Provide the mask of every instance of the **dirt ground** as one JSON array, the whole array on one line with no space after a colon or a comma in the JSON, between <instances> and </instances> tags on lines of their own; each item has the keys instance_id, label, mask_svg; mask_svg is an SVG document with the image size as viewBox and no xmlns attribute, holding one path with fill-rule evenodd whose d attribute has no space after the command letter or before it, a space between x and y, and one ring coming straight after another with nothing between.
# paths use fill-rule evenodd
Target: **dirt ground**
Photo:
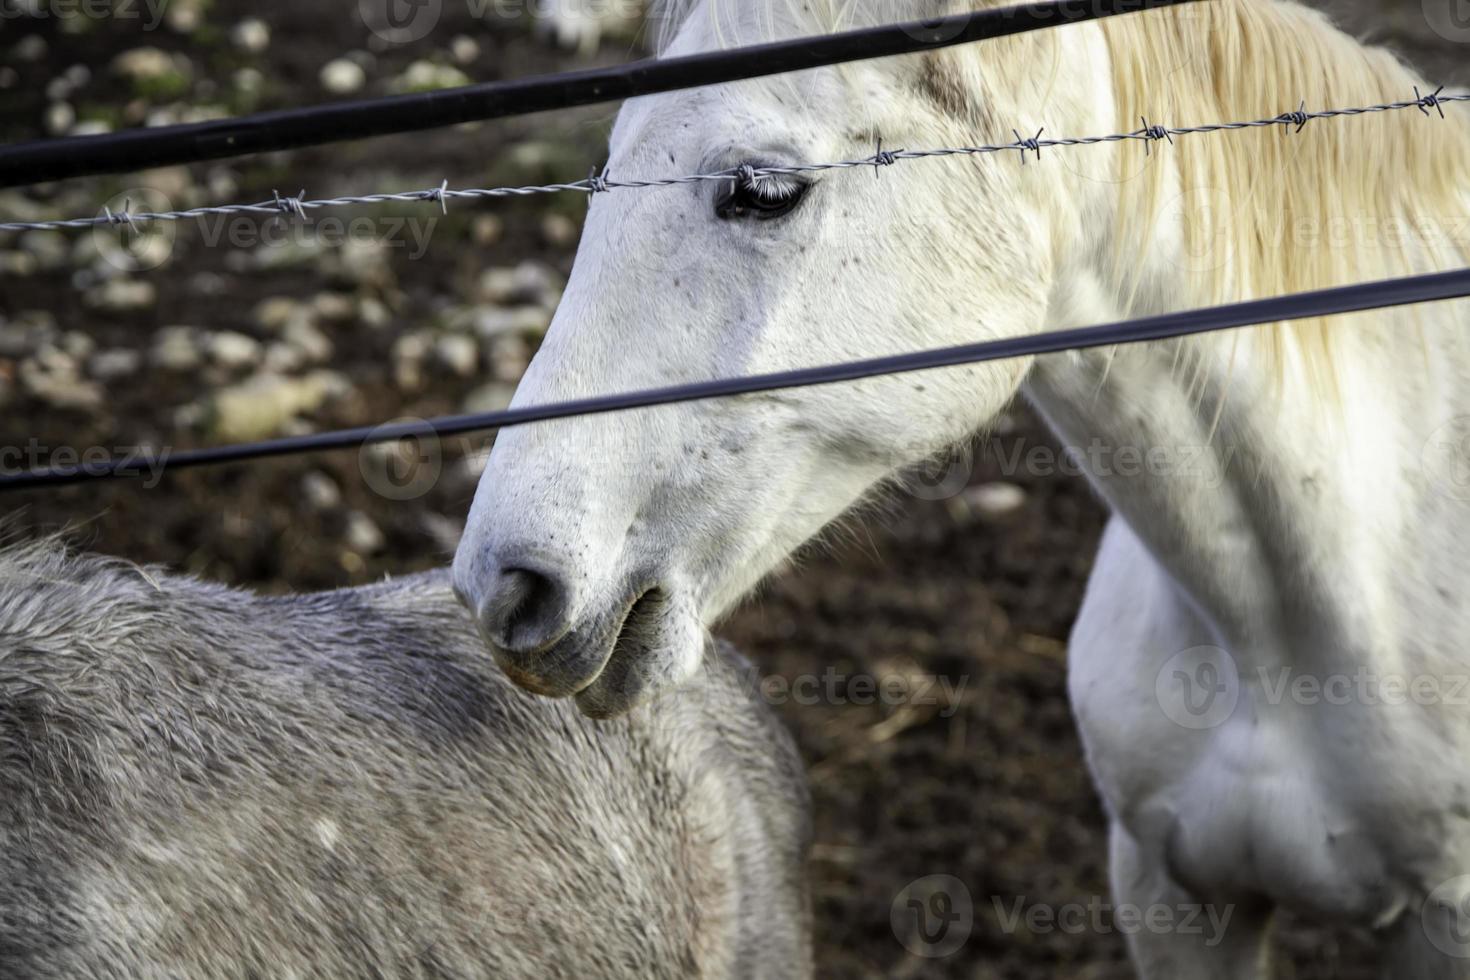
<instances>
[{"instance_id":1,"label":"dirt ground","mask_svg":"<svg viewBox=\"0 0 1470 980\"><path fill-rule=\"evenodd\" d=\"M1005 928L1015 904L1053 908L1106 901L1105 835L1065 697L1065 642L1105 516L1080 479L1005 470L1011 452L1052 441L1021 405L949 494L903 493L845 524L728 621L721 631L773 675L837 678L817 703L780 705L808 760L818 819L813 866L821 973L827 977L1128 977L1124 940L1115 928ZM377 250L313 243L211 245L199 229L181 228L161 266L121 275L89 233L0 240L0 447L30 447L37 463L59 448L204 445L253 424L277 434L434 415L502 402L537 334L571 260L584 202L577 196L451 207L447 216L414 204L370 210L379 237L397 217L436 218L422 256L408 242ZM533 40L524 19L474 20L462 4L445 3L438 28L419 42L376 46L351 2L179 1L156 31L117 17L69 23L51 15L0 20L0 139L27 138L77 125L116 126L205 104L227 113L326 100L322 67L349 51L360 52L361 94L382 94L448 67L480 80L587 65L587 59ZM444 444L440 478L422 495L395 500L373 491L372 458L344 452L172 475L151 489L125 482L8 496L0 507L38 529L76 522L78 539L93 549L265 590L333 588L438 565L450 554L473 491L477 439ZM151 186L187 203L353 192L580 178L600 159L613 109L604 107L131 177L73 181L25 194L0 191L0 216L95 214L101 202ZM907 949L889 914L909 882L944 873L962 881L975 916L967 941L948 957L925 959ZM1277 937L1284 977L1358 977L1374 972L1372 938L1286 922ZM1465 51L1424 26L1419 2L1373 9L1343 1L1347 18L1406 48L1446 81ZM932 706L861 704L851 677L940 677L957 694ZM269 425L215 399L233 385L248 395L306 399ZM630 57L633 41L608 37L592 60L605 63ZM529 258L539 266L486 283L483 269L513 269ZM517 310L527 323L507 328L487 316ZM47 89L76 64L75 85ZM118 59L145 46L165 55ZM151 297L116 284L149 283ZM281 384L250 388L264 374Z\"/></svg>"}]
</instances>

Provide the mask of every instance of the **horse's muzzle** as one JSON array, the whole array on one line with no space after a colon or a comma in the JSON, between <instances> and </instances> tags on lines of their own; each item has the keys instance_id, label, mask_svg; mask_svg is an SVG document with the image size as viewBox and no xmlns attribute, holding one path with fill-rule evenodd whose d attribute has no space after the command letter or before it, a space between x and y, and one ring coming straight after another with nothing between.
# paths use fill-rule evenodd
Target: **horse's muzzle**
<instances>
[{"instance_id":1,"label":"horse's muzzle","mask_svg":"<svg viewBox=\"0 0 1470 980\"><path fill-rule=\"evenodd\" d=\"M580 711L594 718L618 717L689 675L699 658L705 635L691 601L664 587L644 586L628 590L621 602L577 623L571 618L574 605L569 590L558 577L546 570L520 566L501 570L479 607L476 618L497 662L515 684L539 696L576 697Z\"/></svg>"}]
</instances>

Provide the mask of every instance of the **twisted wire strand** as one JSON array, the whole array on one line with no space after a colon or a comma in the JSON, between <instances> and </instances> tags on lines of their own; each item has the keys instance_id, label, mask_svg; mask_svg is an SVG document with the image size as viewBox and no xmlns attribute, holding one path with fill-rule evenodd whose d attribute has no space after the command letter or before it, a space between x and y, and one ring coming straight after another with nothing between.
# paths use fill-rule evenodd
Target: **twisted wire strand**
<instances>
[{"instance_id":1,"label":"twisted wire strand","mask_svg":"<svg viewBox=\"0 0 1470 980\"><path fill-rule=\"evenodd\" d=\"M1017 139L1011 143L915 150L884 150L880 139L873 156L833 162L754 167L748 165L706 173L647 179L614 179L605 171L574 182L488 188L449 188L446 181L430 189L306 200L303 194L247 204L232 204L163 211L108 210L91 217L29 222L0 222L0 231L57 230L127 225L136 231L138 223L182 220L206 216L255 215L270 216L293 215L304 219L306 210L397 202L409 203L436 202L446 211L448 201L518 197L569 192L591 194L633 189L648 189L712 181L758 181L762 178L871 167L877 169L910 160L1018 152L1023 164L1028 152L1039 158L1044 148L1085 146L1139 140L1150 144L1165 140L1172 145L1173 137L1282 126L1292 133L1300 132L1309 121L1357 116L1416 108L1428 117L1433 109L1443 119L1445 104L1470 102L1470 93L1443 94L1443 87L1423 95L1415 88L1415 98L1366 106L1306 111L1304 102L1295 110L1255 120L1176 127L1153 125L1143 118L1141 128L1130 132L1088 137L1044 137L1044 129L1027 138L1014 130Z\"/></svg>"}]
</instances>

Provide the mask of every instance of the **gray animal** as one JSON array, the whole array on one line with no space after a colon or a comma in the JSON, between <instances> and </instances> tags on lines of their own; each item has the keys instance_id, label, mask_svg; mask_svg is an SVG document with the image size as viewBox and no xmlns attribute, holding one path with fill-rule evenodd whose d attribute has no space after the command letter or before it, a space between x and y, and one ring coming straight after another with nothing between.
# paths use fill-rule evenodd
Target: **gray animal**
<instances>
[{"instance_id":1,"label":"gray animal","mask_svg":"<svg viewBox=\"0 0 1470 980\"><path fill-rule=\"evenodd\" d=\"M807 790L792 740L752 693L750 668L729 649L713 647L691 688L616 722L589 722L571 704L523 695L498 672L443 574L432 574L324 594L264 597L107 559L70 554L52 541L0 551L0 978L422 978L809 977L809 910L803 868L809 833Z\"/></svg>"}]
</instances>

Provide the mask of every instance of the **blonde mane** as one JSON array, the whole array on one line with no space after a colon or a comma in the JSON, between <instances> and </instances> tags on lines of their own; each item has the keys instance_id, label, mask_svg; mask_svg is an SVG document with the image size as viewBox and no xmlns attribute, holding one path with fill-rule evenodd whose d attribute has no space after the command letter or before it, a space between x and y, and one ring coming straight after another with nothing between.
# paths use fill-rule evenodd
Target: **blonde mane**
<instances>
[{"instance_id":1,"label":"blonde mane","mask_svg":"<svg viewBox=\"0 0 1470 980\"><path fill-rule=\"evenodd\" d=\"M1308 122L1299 133L1282 126L1176 137L1168 147L1129 141L1120 148L1116 279L1123 309L1148 285L1209 305L1470 265L1470 104L1453 103L1426 119L1416 108ZM1117 117L1076 136L1139 130L1142 120L1175 127L1259 119L1293 111L1356 107L1410 99L1437 89L1384 49L1368 46L1334 27L1325 15L1291 0L1197 0L1193 3L1099 20L1111 60ZM653 0L653 27L660 51L703 2L722 46L965 10L976 0L934 0L924 3L883 0ZM1331 337L1345 326L1306 320L1223 336L1228 345L1247 340L1280 375L1287 361L1300 366L1308 383L1335 386ZM1058 66L1057 31L1047 30L966 47L994 69L992 78L1025 79L1030 91L1006 93L1008 103L1041 109L1052 97L1042 65ZM1181 218L1186 254L1170 258L1179 280L1163 284L1139 282L1133 258L1152 249L1160 220ZM1014 120L994 118L982 104L972 119L980 139L1008 141ZM948 100L956 106L969 100L954 92Z\"/></svg>"},{"instance_id":2,"label":"blonde mane","mask_svg":"<svg viewBox=\"0 0 1470 980\"><path fill-rule=\"evenodd\" d=\"M1123 173L1138 175L1120 182L1118 255L1137 255L1150 241L1155 221L1174 208L1182 217L1187 253L1182 272L1207 302L1219 303L1461 266L1470 263L1470 117L1459 103L1428 119L1414 109L1308 122L1299 134L1282 126L1175 138L1174 143L1146 155L1143 142L1126 145L1121 162ZM1408 100L1436 89L1384 50L1366 46L1332 26L1322 14L1286 0L1203 0L1178 7L1114 18L1102 22L1112 59L1119 132L1139 129L1141 120L1174 126L1258 119L1305 107L1310 111ZM1288 359L1304 368L1309 380L1332 383L1332 337L1342 326L1316 320L1249 332L1278 372ZM1165 155L1178 167L1179 183L1161 162Z\"/></svg>"}]
</instances>

